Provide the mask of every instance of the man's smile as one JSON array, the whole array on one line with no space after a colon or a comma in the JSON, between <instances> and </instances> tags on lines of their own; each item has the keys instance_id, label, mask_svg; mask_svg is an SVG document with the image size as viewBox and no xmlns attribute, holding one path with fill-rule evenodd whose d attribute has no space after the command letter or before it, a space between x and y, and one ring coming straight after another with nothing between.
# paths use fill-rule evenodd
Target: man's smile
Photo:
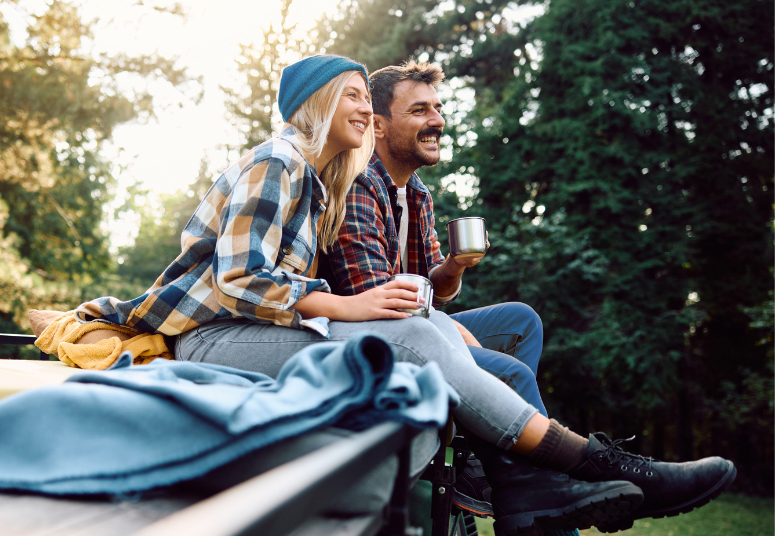
<instances>
[{"instance_id":1,"label":"man's smile","mask_svg":"<svg viewBox=\"0 0 775 536\"><path fill-rule=\"evenodd\" d=\"M424 146L429 149L438 149L440 136L441 136L441 129L435 128L424 128L419 134L418 138L420 143Z\"/></svg>"},{"instance_id":2,"label":"man's smile","mask_svg":"<svg viewBox=\"0 0 775 536\"><path fill-rule=\"evenodd\" d=\"M420 142L427 145L431 145L435 147L439 146L438 145L438 137L436 136L424 136L420 138Z\"/></svg>"}]
</instances>

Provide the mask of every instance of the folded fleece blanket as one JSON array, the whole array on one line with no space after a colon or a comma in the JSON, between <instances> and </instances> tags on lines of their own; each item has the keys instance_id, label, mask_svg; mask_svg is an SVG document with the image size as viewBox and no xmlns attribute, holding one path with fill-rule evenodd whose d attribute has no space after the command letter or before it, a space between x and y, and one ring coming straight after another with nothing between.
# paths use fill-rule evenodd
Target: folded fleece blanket
<instances>
[{"instance_id":1,"label":"folded fleece blanket","mask_svg":"<svg viewBox=\"0 0 775 536\"><path fill-rule=\"evenodd\" d=\"M445 381L435 362L422 367L407 363L394 363L390 346L377 335L358 334L345 343L327 342L310 346L289 359L276 378L217 365L159 360L141 367L133 366L130 353L122 354L115 366L106 371L78 373L59 386L36 389L14 395L0 402L0 489L21 489L56 494L130 493L198 477L247 453L280 440L338 422L360 428L389 419L399 419L420 427L438 427L446 423L449 404L458 404L458 395Z\"/></svg>"}]
</instances>

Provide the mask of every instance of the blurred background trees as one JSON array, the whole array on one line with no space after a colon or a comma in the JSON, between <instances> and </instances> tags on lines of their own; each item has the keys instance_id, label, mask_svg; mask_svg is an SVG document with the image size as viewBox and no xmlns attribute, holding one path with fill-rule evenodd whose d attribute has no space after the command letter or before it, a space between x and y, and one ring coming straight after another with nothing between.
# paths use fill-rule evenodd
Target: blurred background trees
<instances>
[{"instance_id":1,"label":"blurred background trees","mask_svg":"<svg viewBox=\"0 0 775 536\"><path fill-rule=\"evenodd\" d=\"M279 121L275 120L273 126L273 115L276 104L281 72L286 65L299 59L309 51L309 43L295 31L295 24L288 23L288 13L293 0L280 0L280 20L276 28L273 23L262 33L260 42L241 45L241 52L236 61L238 70L242 77L239 88L220 87L227 97L226 102L227 111L235 126L240 129L242 142L238 149L240 153L250 149L269 138L279 125Z\"/></svg>"},{"instance_id":2,"label":"blurred background trees","mask_svg":"<svg viewBox=\"0 0 775 536\"><path fill-rule=\"evenodd\" d=\"M157 56L135 57L124 56L98 57L90 51L90 29L71 3L53 0L42 14L27 13L18 1L3 0L4 7L21 11L27 24L25 41L21 46L12 42L8 25L0 11L0 312L0 327L12 330L8 323L23 323L27 308L67 308L83 299L83 292L89 292L115 264L108 251L108 237L103 228L105 209L115 183L112 164L99 153L116 126L136 118L149 117L153 112L154 99L147 86L125 84L132 79L158 79L179 87L190 81L185 71L176 67L173 60Z\"/></svg>"},{"instance_id":3,"label":"blurred background trees","mask_svg":"<svg viewBox=\"0 0 775 536\"><path fill-rule=\"evenodd\" d=\"M413 57L442 64L448 78L441 90L447 120L442 163L419 173L434 194L438 230L443 242L445 221L466 214L486 217L492 249L478 267L466 273L463 293L449 312L512 299L530 304L543 317L545 349L538 378L550 413L579 431L604 430L616 436L637 434L635 449L669 461L715 454L731 457L740 468L739 487L747 491L773 491L773 57L773 4L762 0L675 2L660 0L554 0L540 4L503 0L345 0L308 35L299 35L285 18L293 0L283 0L283 22L264 32L263 40L244 46L237 62L243 82L223 89L230 118L242 134L242 151L265 139L278 123L275 102L279 68L303 55L320 52L345 53L375 69ZM107 255L99 224L112 176L99 159L99 141L109 136L111 127L148 109L149 97L108 90L112 71L89 61L56 63L57 77L42 76L30 61L8 60L21 54L47 54L32 33L25 53L0 39L4 59L0 71L3 113L2 178L0 183L1 261L14 268L15 280L30 280L25 291L32 296L52 278L67 278L93 298L97 289L81 283L85 274L114 273L109 294L122 295L115 285L149 286L178 252L180 231L213 178L206 165L188 191L162 199L159 206L143 207L141 191L133 208L143 219L136 245L119 251L120 266ZM67 82L67 92L55 85L67 75L83 81L85 65L102 76L97 86ZM67 302L48 289L38 299L54 305ZM181 83L185 75L166 62L170 83ZM87 31L79 25L57 25L65 36ZM53 105L42 97L48 87L55 87ZM1 302L0 311L13 311L9 301ZM150 74L136 62L137 75Z\"/></svg>"},{"instance_id":4,"label":"blurred background trees","mask_svg":"<svg viewBox=\"0 0 775 536\"><path fill-rule=\"evenodd\" d=\"M765 465L768 478L758 483L769 489L772 478L772 325L760 315L772 312L773 60L772 4L756 0L733 4L711 0L699 2L551 0L541 17L518 22L519 3L502 1L411 2L373 0L346 3L339 15L318 25L328 51L350 54L375 69L414 56L444 64L450 86L474 104L461 118L459 98L451 97L450 160L420 174L433 187L439 222L468 213L486 217L493 247L477 269L466 274L464 294L451 307L452 311L510 299L532 304L545 322L545 350L539 377L550 411L578 430L611 430L616 436L638 433L636 448L666 459L685 459L722 452L732 457L750 478ZM460 196L459 178L468 186L468 192Z\"/></svg>"}]
</instances>

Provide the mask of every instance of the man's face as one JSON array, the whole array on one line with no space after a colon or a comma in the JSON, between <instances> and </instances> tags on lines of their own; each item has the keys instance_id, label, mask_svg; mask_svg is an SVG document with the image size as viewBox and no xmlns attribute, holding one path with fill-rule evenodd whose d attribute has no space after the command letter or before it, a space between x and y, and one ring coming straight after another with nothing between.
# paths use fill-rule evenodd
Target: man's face
<instances>
[{"instance_id":1,"label":"man's face","mask_svg":"<svg viewBox=\"0 0 775 536\"><path fill-rule=\"evenodd\" d=\"M439 141L442 134L445 121L441 114L442 104L434 88L428 84L405 80L396 85L394 89L394 99L391 105L391 119L382 118L386 144L391 158L415 169L425 166L432 166L438 163L440 158Z\"/></svg>"}]
</instances>

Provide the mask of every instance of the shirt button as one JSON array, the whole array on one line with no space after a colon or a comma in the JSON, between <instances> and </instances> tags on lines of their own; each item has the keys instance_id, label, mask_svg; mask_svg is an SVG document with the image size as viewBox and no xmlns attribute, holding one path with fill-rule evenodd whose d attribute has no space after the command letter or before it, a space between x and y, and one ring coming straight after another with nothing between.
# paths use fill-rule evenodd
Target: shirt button
<instances>
[{"instance_id":1,"label":"shirt button","mask_svg":"<svg viewBox=\"0 0 775 536\"><path fill-rule=\"evenodd\" d=\"M292 246L286 246L282 248L282 251L284 255L290 255L293 251L293 250Z\"/></svg>"}]
</instances>

